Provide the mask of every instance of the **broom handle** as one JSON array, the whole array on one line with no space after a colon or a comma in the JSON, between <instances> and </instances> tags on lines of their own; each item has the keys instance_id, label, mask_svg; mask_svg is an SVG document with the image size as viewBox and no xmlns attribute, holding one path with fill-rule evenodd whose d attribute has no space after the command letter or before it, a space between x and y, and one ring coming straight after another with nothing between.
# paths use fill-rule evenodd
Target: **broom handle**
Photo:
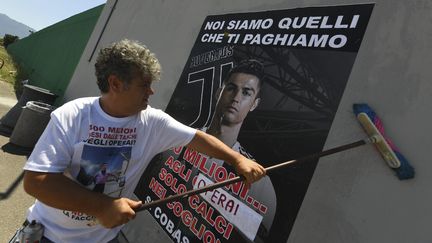
<instances>
[{"instance_id":1,"label":"broom handle","mask_svg":"<svg viewBox=\"0 0 432 243\"><path fill-rule=\"evenodd\" d=\"M199 188L187 191L180 194L171 195L166 198L164 198L144 204L139 208L134 210L137 212L145 210L149 208L188 197L194 195L198 194L219 188L245 180L245 179L242 175L227 180L212 184ZM370 139L364 139L348 144L343 145L313 154L297 159L288 161L265 168L267 174L268 173L278 169L282 168L290 164L300 162L306 161L318 158L325 156L354 148L371 142Z\"/></svg>"}]
</instances>

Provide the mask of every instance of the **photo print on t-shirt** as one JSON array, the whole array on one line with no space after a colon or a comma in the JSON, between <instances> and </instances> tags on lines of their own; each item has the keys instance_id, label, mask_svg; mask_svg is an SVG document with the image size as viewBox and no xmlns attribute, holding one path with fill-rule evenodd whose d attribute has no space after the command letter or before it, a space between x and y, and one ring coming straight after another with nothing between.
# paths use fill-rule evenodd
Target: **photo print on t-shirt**
<instances>
[{"instance_id":1,"label":"photo print on t-shirt","mask_svg":"<svg viewBox=\"0 0 432 243\"><path fill-rule=\"evenodd\" d=\"M125 173L129 165L131 152L131 147L101 147L84 144L83 151L81 156L79 173L76 178L77 181L92 191L103 193L112 196L120 196L126 181Z\"/></svg>"}]
</instances>

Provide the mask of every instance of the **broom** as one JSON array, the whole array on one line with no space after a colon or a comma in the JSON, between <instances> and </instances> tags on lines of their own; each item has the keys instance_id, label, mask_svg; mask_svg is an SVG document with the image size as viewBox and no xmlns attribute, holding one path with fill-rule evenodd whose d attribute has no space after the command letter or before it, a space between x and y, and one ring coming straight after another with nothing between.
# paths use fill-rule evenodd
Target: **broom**
<instances>
[{"instance_id":1,"label":"broom","mask_svg":"<svg viewBox=\"0 0 432 243\"><path fill-rule=\"evenodd\" d=\"M410 164L406 158L402 155L400 151L393 143L390 139L386 137L382 121L370 107L366 104L362 103L362 104L353 104L353 110L355 114L364 128L366 132L369 136L373 136L375 134L380 134L383 141L382 143L377 143L376 146L379 151L390 167L395 171L397 176L400 180L409 179L413 178L415 174L414 168Z\"/></svg>"},{"instance_id":2,"label":"broom","mask_svg":"<svg viewBox=\"0 0 432 243\"><path fill-rule=\"evenodd\" d=\"M368 135L368 138L351 143L332 148L318 153L309 155L302 158L288 161L265 168L267 174L275 170L285 167L290 164L307 161L343 151L367 144L374 144L389 166L395 171L398 178L402 180L413 178L415 173L413 168L406 159L393 144L389 139L384 137L384 130L381 121L372 109L366 104L354 104L353 109L359 121ZM149 208L188 197L219 188L245 180L245 179L242 175L223 181L178 194L169 196L158 200L146 203L134 211L138 212Z\"/></svg>"}]
</instances>

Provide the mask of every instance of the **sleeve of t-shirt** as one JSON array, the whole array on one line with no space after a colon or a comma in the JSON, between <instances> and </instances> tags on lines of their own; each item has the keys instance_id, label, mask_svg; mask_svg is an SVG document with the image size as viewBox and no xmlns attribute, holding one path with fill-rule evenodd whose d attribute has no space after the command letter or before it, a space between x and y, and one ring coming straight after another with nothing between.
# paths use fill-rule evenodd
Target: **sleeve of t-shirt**
<instances>
[{"instance_id":1,"label":"sleeve of t-shirt","mask_svg":"<svg viewBox=\"0 0 432 243\"><path fill-rule=\"evenodd\" d=\"M158 147L161 153L162 152L174 147L184 146L191 142L196 133L196 129L187 126L176 120L169 115L159 110L158 114L159 122L157 123L158 127L157 137L156 141L158 141Z\"/></svg>"},{"instance_id":2,"label":"sleeve of t-shirt","mask_svg":"<svg viewBox=\"0 0 432 243\"><path fill-rule=\"evenodd\" d=\"M55 116L51 115L51 118L48 124L43 133L39 139L32 153L24 166L24 170L27 170L39 172L62 172L68 167L71 160L72 154L72 149L71 144L60 124L58 120Z\"/></svg>"}]
</instances>

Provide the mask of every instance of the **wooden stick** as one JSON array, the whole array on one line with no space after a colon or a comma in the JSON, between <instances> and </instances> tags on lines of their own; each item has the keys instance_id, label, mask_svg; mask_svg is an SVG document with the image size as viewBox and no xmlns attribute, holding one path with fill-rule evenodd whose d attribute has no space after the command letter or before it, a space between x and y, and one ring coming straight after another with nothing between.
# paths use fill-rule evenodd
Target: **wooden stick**
<instances>
[{"instance_id":1,"label":"wooden stick","mask_svg":"<svg viewBox=\"0 0 432 243\"><path fill-rule=\"evenodd\" d=\"M187 191L183 193L179 194L171 195L166 198L164 198L144 204L141 208L134 210L137 212L145 210L149 208L170 202L180 200L187 197L205 192L219 188L245 180L244 176L238 176L227 180L212 184L199 188ZM303 157L302 158L288 161L265 168L267 174L278 169L285 167L293 163L302 162L318 158L332 154L351 149L371 142L370 139L364 139L348 144L343 145L320 152Z\"/></svg>"}]
</instances>

